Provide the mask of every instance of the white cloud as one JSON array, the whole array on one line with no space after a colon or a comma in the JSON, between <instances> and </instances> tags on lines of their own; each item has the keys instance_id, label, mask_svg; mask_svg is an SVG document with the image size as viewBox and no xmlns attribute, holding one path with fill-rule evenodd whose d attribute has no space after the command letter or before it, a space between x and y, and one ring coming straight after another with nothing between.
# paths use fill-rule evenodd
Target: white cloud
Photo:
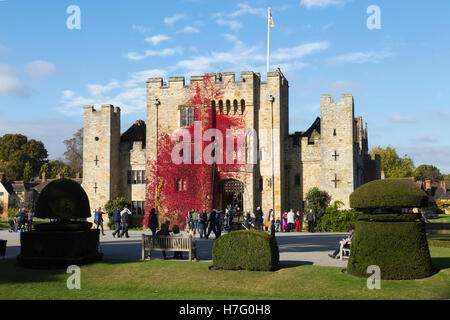
<instances>
[{"instance_id":1,"label":"white cloud","mask_svg":"<svg viewBox=\"0 0 450 320\"><path fill-rule=\"evenodd\" d=\"M105 85L91 84L87 85L87 88L89 92L92 96L98 96L110 91L119 87L119 82L115 80L114 80L109 83Z\"/></svg>"},{"instance_id":2,"label":"white cloud","mask_svg":"<svg viewBox=\"0 0 450 320\"><path fill-rule=\"evenodd\" d=\"M30 76L35 78L44 77L52 74L56 72L56 70L55 66L51 63L46 61L37 60L27 64L26 69Z\"/></svg>"},{"instance_id":3,"label":"white cloud","mask_svg":"<svg viewBox=\"0 0 450 320\"><path fill-rule=\"evenodd\" d=\"M0 54L3 54L8 52L9 50L7 47L0 45Z\"/></svg>"},{"instance_id":4,"label":"white cloud","mask_svg":"<svg viewBox=\"0 0 450 320\"><path fill-rule=\"evenodd\" d=\"M336 6L342 6L346 4L352 0L301 0L300 5L300 6L304 6L308 8L309 9L314 7L327 8L325 7Z\"/></svg>"},{"instance_id":5,"label":"white cloud","mask_svg":"<svg viewBox=\"0 0 450 320\"><path fill-rule=\"evenodd\" d=\"M146 50L144 54L140 54L136 52L130 52L126 54L125 53L125 58L132 60L139 61L151 56L171 56L182 52L182 51L181 47L178 47L174 48L169 48L163 49L159 51L150 50Z\"/></svg>"},{"instance_id":6,"label":"white cloud","mask_svg":"<svg viewBox=\"0 0 450 320\"><path fill-rule=\"evenodd\" d=\"M450 119L450 114L449 112L445 112L437 108L433 108L428 108L428 111L438 119L445 121L449 121Z\"/></svg>"},{"instance_id":7,"label":"white cloud","mask_svg":"<svg viewBox=\"0 0 450 320\"><path fill-rule=\"evenodd\" d=\"M132 27L134 32L135 31L143 33L147 33L151 32L152 28L138 25L134 25L133 23Z\"/></svg>"},{"instance_id":8,"label":"white cloud","mask_svg":"<svg viewBox=\"0 0 450 320\"><path fill-rule=\"evenodd\" d=\"M181 31L180 29L179 33L199 33L200 31L199 29L191 26L188 26L184 27Z\"/></svg>"},{"instance_id":9,"label":"white cloud","mask_svg":"<svg viewBox=\"0 0 450 320\"><path fill-rule=\"evenodd\" d=\"M431 136L427 136L422 135L411 139L409 140L416 143L432 143L437 142L437 140L436 138Z\"/></svg>"},{"instance_id":10,"label":"white cloud","mask_svg":"<svg viewBox=\"0 0 450 320\"><path fill-rule=\"evenodd\" d=\"M355 53L350 53L334 57L329 60L333 64L356 63L358 64L371 63L379 63L382 59L393 56L393 54L389 52L359 52Z\"/></svg>"},{"instance_id":11,"label":"white cloud","mask_svg":"<svg viewBox=\"0 0 450 320\"><path fill-rule=\"evenodd\" d=\"M164 18L164 23L170 26L173 26L176 22L184 19L187 18L186 14L176 14L172 16Z\"/></svg>"},{"instance_id":12,"label":"white cloud","mask_svg":"<svg viewBox=\"0 0 450 320\"><path fill-rule=\"evenodd\" d=\"M161 34L159 35L157 35L150 37L145 38L145 41L154 45L158 45L160 42L170 40L171 38L165 35Z\"/></svg>"},{"instance_id":13,"label":"white cloud","mask_svg":"<svg viewBox=\"0 0 450 320\"><path fill-rule=\"evenodd\" d=\"M160 69L149 69L131 73L127 79L123 81L113 80L106 84L92 84L86 85L88 96L78 95L71 90L66 90L62 92L60 105L56 109L61 113L67 115L80 115L83 111L83 106L88 105L100 106L104 104L112 104L115 106L120 107L123 114L131 114L139 112L144 112L146 107L146 79L154 77L163 77L167 75L167 71Z\"/></svg>"},{"instance_id":14,"label":"white cloud","mask_svg":"<svg viewBox=\"0 0 450 320\"><path fill-rule=\"evenodd\" d=\"M264 18L268 17L268 10L265 8L254 8L249 5L250 4L244 3L240 3L236 5L238 9L229 15L230 17L234 18L247 14L260 16Z\"/></svg>"},{"instance_id":15,"label":"white cloud","mask_svg":"<svg viewBox=\"0 0 450 320\"><path fill-rule=\"evenodd\" d=\"M325 50L329 48L329 42L317 42L315 43L309 43L292 48L282 48L277 50L271 55L271 59L275 61L290 60L301 58L312 53Z\"/></svg>"},{"instance_id":16,"label":"white cloud","mask_svg":"<svg viewBox=\"0 0 450 320\"><path fill-rule=\"evenodd\" d=\"M12 96L19 97L28 97L29 95L28 91L23 83L17 78L13 76L5 74L0 74L0 95Z\"/></svg>"},{"instance_id":17,"label":"white cloud","mask_svg":"<svg viewBox=\"0 0 450 320\"><path fill-rule=\"evenodd\" d=\"M237 30L242 28L243 26L244 25L240 22L235 20L231 20L225 19L227 20L221 19L219 19L215 21L218 25L225 26L229 27L231 30Z\"/></svg>"},{"instance_id":18,"label":"white cloud","mask_svg":"<svg viewBox=\"0 0 450 320\"><path fill-rule=\"evenodd\" d=\"M415 123L417 120L414 116L410 115L403 115L397 114L393 114L388 116L388 120L391 122L396 123Z\"/></svg>"},{"instance_id":19,"label":"white cloud","mask_svg":"<svg viewBox=\"0 0 450 320\"><path fill-rule=\"evenodd\" d=\"M397 147L398 154L406 154L412 158L417 167L421 164L429 164L434 165L440 169L442 173L446 174L450 174L450 145L443 145L439 146L425 146L403 147Z\"/></svg>"}]
</instances>

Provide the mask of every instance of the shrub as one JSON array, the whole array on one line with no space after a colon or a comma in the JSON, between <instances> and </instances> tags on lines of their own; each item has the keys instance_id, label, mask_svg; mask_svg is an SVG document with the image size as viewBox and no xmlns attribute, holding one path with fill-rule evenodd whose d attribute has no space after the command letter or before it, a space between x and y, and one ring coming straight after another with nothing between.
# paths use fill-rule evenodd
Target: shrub
<instances>
[{"instance_id":1,"label":"shrub","mask_svg":"<svg viewBox=\"0 0 450 320\"><path fill-rule=\"evenodd\" d=\"M87 218L91 216L90 211L89 200L87 195L81 185L72 180L66 179L61 179L50 182L43 190L37 200L35 217L39 218L62 219L67 220L74 219Z\"/></svg>"},{"instance_id":2,"label":"shrub","mask_svg":"<svg viewBox=\"0 0 450 320\"><path fill-rule=\"evenodd\" d=\"M351 253L348 265L348 273L360 277L367 277L367 267L373 265L379 266L381 271L381 278L385 280L395 280L418 279L424 278L433 274L432 265L424 227L421 222L378 222L358 221L356 225L354 239L351 246Z\"/></svg>"},{"instance_id":3,"label":"shrub","mask_svg":"<svg viewBox=\"0 0 450 320\"><path fill-rule=\"evenodd\" d=\"M325 232L347 232L349 226L355 226L358 218L362 213L352 210L340 210L335 207L328 207L325 212L318 227L320 231Z\"/></svg>"},{"instance_id":4,"label":"shrub","mask_svg":"<svg viewBox=\"0 0 450 320\"><path fill-rule=\"evenodd\" d=\"M428 241L429 246L442 247L446 248L450 248L450 238L429 238Z\"/></svg>"},{"instance_id":5,"label":"shrub","mask_svg":"<svg viewBox=\"0 0 450 320\"><path fill-rule=\"evenodd\" d=\"M12 208L8 208L7 210L7 214L9 218L13 218L17 215L18 211L17 209Z\"/></svg>"},{"instance_id":6,"label":"shrub","mask_svg":"<svg viewBox=\"0 0 450 320\"><path fill-rule=\"evenodd\" d=\"M308 212L311 208L316 214L316 219L317 224L320 224L321 219L331 199L330 195L325 191L321 191L316 187L310 189L307 193L305 197L305 199L307 202L307 210Z\"/></svg>"},{"instance_id":7,"label":"shrub","mask_svg":"<svg viewBox=\"0 0 450 320\"><path fill-rule=\"evenodd\" d=\"M234 270L269 271L273 270L278 267L279 257L279 251L276 239L265 232L253 230L244 230L240 231L234 231L224 235L215 240L212 252L214 267L220 269Z\"/></svg>"},{"instance_id":8,"label":"shrub","mask_svg":"<svg viewBox=\"0 0 450 320\"><path fill-rule=\"evenodd\" d=\"M425 207L428 205L428 198L425 192L413 183L405 181L392 179L388 179L384 180L376 180L363 185L351 194L350 199L350 205L352 208L366 212L372 212L377 209L392 209L390 210L405 208L418 207L416 208Z\"/></svg>"}]
</instances>

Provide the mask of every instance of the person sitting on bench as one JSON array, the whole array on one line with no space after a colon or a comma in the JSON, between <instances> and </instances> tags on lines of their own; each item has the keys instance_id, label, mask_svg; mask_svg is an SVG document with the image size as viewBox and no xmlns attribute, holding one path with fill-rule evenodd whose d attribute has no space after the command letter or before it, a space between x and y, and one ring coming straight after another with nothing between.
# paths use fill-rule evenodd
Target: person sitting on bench
<instances>
[{"instance_id":1,"label":"person sitting on bench","mask_svg":"<svg viewBox=\"0 0 450 320\"><path fill-rule=\"evenodd\" d=\"M161 228L156 234L156 236L170 236L169 230L169 226L170 222L168 221L164 222L166 223L161 224ZM166 252L164 251L162 251L163 257L165 261L166 259Z\"/></svg>"},{"instance_id":2,"label":"person sitting on bench","mask_svg":"<svg viewBox=\"0 0 450 320\"><path fill-rule=\"evenodd\" d=\"M339 253L340 255L341 247L349 248L347 247L349 247L354 235L354 230L356 229L352 226L351 225L348 229L348 231L350 234L346 239L342 239L336 249L333 253L334 254L329 254L329 258L330 257L334 259L338 258Z\"/></svg>"}]
</instances>

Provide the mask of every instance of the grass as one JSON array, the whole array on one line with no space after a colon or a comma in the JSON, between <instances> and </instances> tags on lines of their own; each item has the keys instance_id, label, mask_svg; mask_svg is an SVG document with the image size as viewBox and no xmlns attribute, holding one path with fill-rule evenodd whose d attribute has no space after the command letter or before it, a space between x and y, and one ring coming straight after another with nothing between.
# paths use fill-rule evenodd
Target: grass
<instances>
[{"instance_id":1,"label":"grass","mask_svg":"<svg viewBox=\"0 0 450 320\"><path fill-rule=\"evenodd\" d=\"M369 290L366 286L366 279L356 278L342 273L342 268L336 267L304 266L286 267L274 272L222 271L209 271L210 262L191 263L180 261L155 261L147 262L110 260L81 267L81 290L68 290L65 283L70 275L63 270L55 271L28 270L16 266L15 260L0 260L0 280L1 286L0 299L103 299L110 300L131 299L186 300L248 300L271 299L281 300L320 299L450 299L450 248L430 247L434 266L441 269L438 273L427 279L402 281L381 281L381 290Z\"/></svg>"},{"instance_id":2,"label":"grass","mask_svg":"<svg viewBox=\"0 0 450 320\"><path fill-rule=\"evenodd\" d=\"M450 223L450 214L442 214L437 216L439 217L436 219L428 219L428 222L431 223Z\"/></svg>"}]
</instances>

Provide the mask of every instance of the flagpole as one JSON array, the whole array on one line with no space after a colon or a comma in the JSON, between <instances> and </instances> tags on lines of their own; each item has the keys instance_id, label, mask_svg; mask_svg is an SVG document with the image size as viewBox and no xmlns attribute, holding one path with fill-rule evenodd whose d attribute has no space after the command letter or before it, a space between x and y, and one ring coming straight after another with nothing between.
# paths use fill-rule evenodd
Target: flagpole
<instances>
[{"instance_id":1,"label":"flagpole","mask_svg":"<svg viewBox=\"0 0 450 320\"><path fill-rule=\"evenodd\" d=\"M268 31L267 48L267 73L269 73L270 67L270 6L268 9L268 15L267 19Z\"/></svg>"}]
</instances>

